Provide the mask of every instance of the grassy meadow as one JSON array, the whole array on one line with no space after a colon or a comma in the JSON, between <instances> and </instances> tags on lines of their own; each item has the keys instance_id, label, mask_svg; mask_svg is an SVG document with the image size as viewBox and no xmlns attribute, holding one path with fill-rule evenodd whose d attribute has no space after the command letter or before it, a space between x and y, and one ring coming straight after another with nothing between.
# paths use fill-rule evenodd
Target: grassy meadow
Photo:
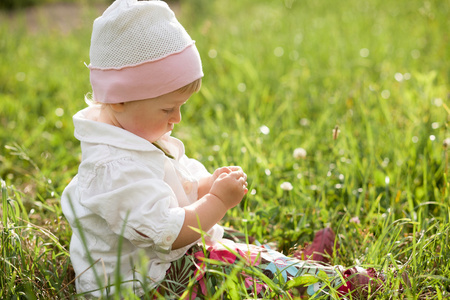
<instances>
[{"instance_id":1,"label":"grassy meadow","mask_svg":"<svg viewBox=\"0 0 450 300\"><path fill-rule=\"evenodd\" d=\"M183 120L172 134L184 141L188 155L201 161L211 171L222 165L240 165L248 175L249 192L241 205L229 211L221 224L249 233L263 243L273 243L286 254L312 240L315 231L329 225L335 230L341 248L332 263L347 266L360 265L385 270L389 286L374 299L450 299L450 182L450 90L450 3L442 0L364 0L333 1L329 0L252 0L230 1L180 0L178 18L193 38L202 56L205 75L202 88L183 108ZM90 92L88 65L91 25L97 13L84 1L81 22L68 32L61 32L45 19L29 27L23 14L13 19L6 13L0 13L0 152L1 203L0 208L0 299L63 299L76 297L68 249L72 232L60 210L60 194L76 172L81 155L78 141L73 136L72 115L86 106L83 96ZM222 295L226 299L248 299L244 288L230 279L227 286L238 291L232 295ZM399 293L400 278L394 276L407 271L413 285ZM290 299L290 294L280 292L282 299ZM211 298L221 298L219 292Z\"/></svg>"}]
</instances>

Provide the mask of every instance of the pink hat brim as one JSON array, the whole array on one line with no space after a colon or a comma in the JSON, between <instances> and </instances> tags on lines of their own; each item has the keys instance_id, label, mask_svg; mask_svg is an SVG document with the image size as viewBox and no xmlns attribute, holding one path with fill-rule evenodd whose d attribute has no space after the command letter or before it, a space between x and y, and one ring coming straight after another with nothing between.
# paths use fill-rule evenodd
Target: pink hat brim
<instances>
[{"instance_id":1,"label":"pink hat brim","mask_svg":"<svg viewBox=\"0 0 450 300\"><path fill-rule=\"evenodd\" d=\"M96 102L105 103L119 103L154 98L174 91L204 76L203 75L200 56L195 44L191 44L180 52L172 54L159 60L147 62L134 66L129 66L119 69L102 69L89 66L90 70L90 79L93 91L93 97Z\"/></svg>"}]
</instances>

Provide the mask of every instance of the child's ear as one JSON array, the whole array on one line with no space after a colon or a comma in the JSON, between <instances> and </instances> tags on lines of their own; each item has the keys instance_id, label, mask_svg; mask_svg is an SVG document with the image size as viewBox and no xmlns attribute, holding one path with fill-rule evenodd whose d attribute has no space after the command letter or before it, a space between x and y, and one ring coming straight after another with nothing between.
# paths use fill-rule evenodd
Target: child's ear
<instances>
[{"instance_id":1,"label":"child's ear","mask_svg":"<svg viewBox=\"0 0 450 300\"><path fill-rule=\"evenodd\" d=\"M122 112L124 111L125 103L121 102L123 103L116 103L110 104L110 108L111 107L113 111L118 112Z\"/></svg>"}]
</instances>

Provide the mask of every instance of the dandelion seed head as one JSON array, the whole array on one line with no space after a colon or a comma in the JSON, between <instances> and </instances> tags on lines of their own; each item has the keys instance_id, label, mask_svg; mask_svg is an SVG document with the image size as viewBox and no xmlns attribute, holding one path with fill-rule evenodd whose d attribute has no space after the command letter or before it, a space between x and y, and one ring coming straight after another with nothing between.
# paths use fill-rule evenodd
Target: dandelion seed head
<instances>
[{"instance_id":1,"label":"dandelion seed head","mask_svg":"<svg viewBox=\"0 0 450 300\"><path fill-rule=\"evenodd\" d=\"M430 135L429 138L431 141L435 141L436 138L435 135Z\"/></svg>"},{"instance_id":2,"label":"dandelion seed head","mask_svg":"<svg viewBox=\"0 0 450 300\"><path fill-rule=\"evenodd\" d=\"M41 135L44 139L51 140L53 137L54 136L50 133L46 131L44 131Z\"/></svg>"},{"instance_id":3,"label":"dandelion seed head","mask_svg":"<svg viewBox=\"0 0 450 300\"><path fill-rule=\"evenodd\" d=\"M237 86L238 91L243 92L247 91L246 90L246 84L244 83L239 83Z\"/></svg>"},{"instance_id":4,"label":"dandelion seed head","mask_svg":"<svg viewBox=\"0 0 450 300\"><path fill-rule=\"evenodd\" d=\"M402 73L395 73L394 77L396 81L401 82L403 81L404 77Z\"/></svg>"},{"instance_id":5,"label":"dandelion seed head","mask_svg":"<svg viewBox=\"0 0 450 300\"><path fill-rule=\"evenodd\" d=\"M436 98L433 100L433 104L438 107L441 107L443 104L443 102L441 98Z\"/></svg>"},{"instance_id":6,"label":"dandelion seed head","mask_svg":"<svg viewBox=\"0 0 450 300\"><path fill-rule=\"evenodd\" d=\"M276 47L274 50L274 55L277 57L282 57L284 54L284 49L281 47Z\"/></svg>"},{"instance_id":7,"label":"dandelion seed head","mask_svg":"<svg viewBox=\"0 0 450 300\"><path fill-rule=\"evenodd\" d=\"M56 108L55 111L55 115L59 117L63 116L64 114L64 109L62 108Z\"/></svg>"},{"instance_id":8,"label":"dandelion seed head","mask_svg":"<svg viewBox=\"0 0 450 300\"><path fill-rule=\"evenodd\" d=\"M412 142L415 143L416 143L420 140L419 139L417 136L413 136L412 138Z\"/></svg>"},{"instance_id":9,"label":"dandelion seed head","mask_svg":"<svg viewBox=\"0 0 450 300\"><path fill-rule=\"evenodd\" d=\"M270 133L270 129L265 125L264 125L260 127L259 130L262 134L267 135Z\"/></svg>"},{"instance_id":10,"label":"dandelion seed head","mask_svg":"<svg viewBox=\"0 0 450 300\"><path fill-rule=\"evenodd\" d=\"M303 126L308 126L309 124L309 120L306 118L302 118L300 121L300 125Z\"/></svg>"},{"instance_id":11,"label":"dandelion seed head","mask_svg":"<svg viewBox=\"0 0 450 300\"><path fill-rule=\"evenodd\" d=\"M445 138L447 139L444 139L443 143L443 147L446 148L450 146L450 138Z\"/></svg>"},{"instance_id":12,"label":"dandelion seed head","mask_svg":"<svg viewBox=\"0 0 450 300\"><path fill-rule=\"evenodd\" d=\"M419 58L421 54L419 50L415 49L411 51L411 56L413 59L417 59Z\"/></svg>"},{"instance_id":13,"label":"dandelion seed head","mask_svg":"<svg viewBox=\"0 0 450 300\"><path fill-rule=\"evenodd\" d=\"M302 159L306 158L307 154L306 150L303 148L296 148L293 153L293 157L296 159Z\"/></svg>"},{"instance_id":14,"label":"dandelion seed head","mask_svg":"<svg viewBox=\"0 0 450 300\"><path fill-rule=\"evenodd\" d=\"M370 52L369 49L365 48L361 48L363 49L360 49L359 53L361 57L365 58L369 56Z\"/></svg>"},{"instance_id":15,"label":"dandelion seed head","mask_svg":"<svg viewBox=\"0 0 450 300\"><path fill-rule=\"evenodd\" d=\"M293 188L292 184L289 182L283 182L282 184L281 182L280 188L283 190L287 191L291 191Z\"/></svg>"},{"instance_id":16,"label":"dandelion seed head","mask_svg":"<svg viewBox=\"0 0 450 300\"><path fill-rule=\"evenodd\" d=\"M438 129L439 127L439 123L437 122L433 122L431 125L432 129Z\"/></svg>"},{"instance_id":17,"label":"dandelion seed head","mask_svg":"<svg viewBox=\"0 0 450 300\"><path fill-rule=\"evenodd\" d=\"M210 49L208 52L208 56L211 58L216 58L217 56L217 50L214 49Z\"/></svg>"}]
</instances>

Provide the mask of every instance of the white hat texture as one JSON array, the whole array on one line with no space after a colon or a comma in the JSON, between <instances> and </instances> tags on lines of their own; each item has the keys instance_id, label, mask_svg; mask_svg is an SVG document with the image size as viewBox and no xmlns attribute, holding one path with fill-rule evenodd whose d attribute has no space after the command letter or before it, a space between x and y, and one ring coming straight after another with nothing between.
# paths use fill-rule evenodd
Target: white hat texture
<instances>
[{"instance_id":1,"label":"white hat texture","mask_svg":"<svg viewBox=\"0 0 450 300\"><path fill-rule=\"evenodd\" d=\"M129 0L117 0L107 8L103 14L94 21L91 40L89 69L94 101L102 103L118 103L153 98L169 93L190 83L204 76L203 75L200 56L194 42L181 24L177 20L174 13L165 2L156 0L145 1Z\"/></svg>"}]
</instances>

